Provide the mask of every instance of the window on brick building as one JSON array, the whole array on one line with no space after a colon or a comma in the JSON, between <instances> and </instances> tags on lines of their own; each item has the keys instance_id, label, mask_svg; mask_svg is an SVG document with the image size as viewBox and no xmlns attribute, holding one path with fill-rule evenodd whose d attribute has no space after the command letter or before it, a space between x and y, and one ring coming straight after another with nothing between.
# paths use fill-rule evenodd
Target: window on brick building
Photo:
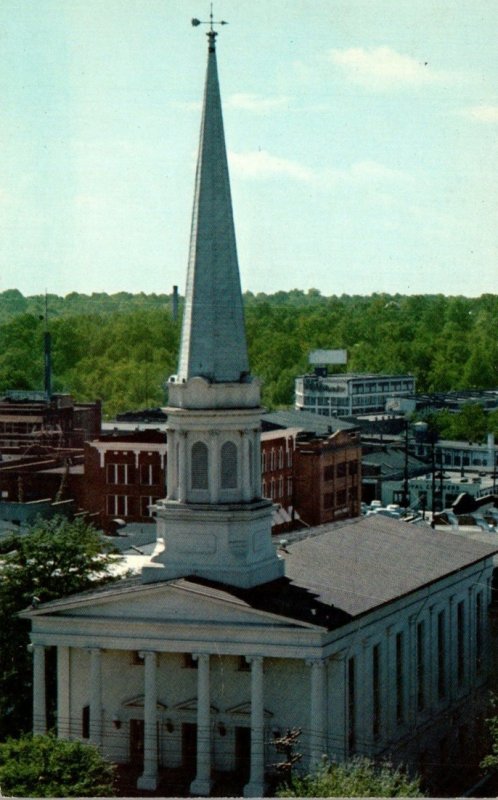
<instances>
[{"instance_id":1,"label":"window on brick building","mask_svg":"<svg viewBox=\"0 0 498 800\"><path fill-rule=\"evenodd\" d=\"M323 505L325 509L327 509L333 507L334 503L334 494L335 493L331 492L329 493L325 493L323 496Z\"/></svg>"},{"instance_id":2,"label":"window on brick building","mask_svg":"<svg viewBox=\"0 0 498 800\"><path fill-rule=\"evenodd\" d=\"M342 490L337 492L337 504L338 506L342 506L346 505L346 490Z\"/></svg>"},{"instance_id":3,"label":"window on brick building","mask_svg":"<svg viewBox=\"0 0 498 800\"><path fill-rule=\"evenodd\" d=\"M278 453L278 467L279 469L283 469L284 465L284 451L283 447L280 447Z\"/></svg>"},{"instance_id":4,"label":"window on brick building","mask_svg":"<svg viewBox=\"0 0 498 800\"><path fill-rule=\"evenodd\" d=\"M287 477L287 495L291 497L293 492L293 482L292 477Z\"/></svg>"},{"instance_id":5,"label":"window on brick building","mask_svg":"<svg viewBox=\"0 0 498 800\"><path fill-rule=\"evenodd\" d=\"M266 482L264 479L262 482L262 496L265 497L267 496L267 487Z\"/></svg>"},{"instance_id":6,"label":"window on brick building","mask_svg":"<svg viewBox=\"0 0 498 800\"><path fill-rule=\"evenodd\" d=\"M356 461L350 461L349 464L349 474L352 475L356 475L358 472L358 462Z\"/></svg>"},{"instance_id":7,"label":"window on brick building","mask_svg":"<svg viewBox=\"0 0 498 800\"><path fill-rule=\"evenodd\" d=\"M333 465L328 465L324 467L323 472L323 477L324 481L330 481L334 479L334 465L332 464Z\"/></svg>"},{"instance_id":8,"label":"window on brick building","mask_svg":"<svg viewBox=\"0 0 498 800\"><path fill-rule=\"evenodd\" d=\"M284 484L283 477L279 477L278 484L278 496L281 497L283 496L283 486Z\"/></svg>"},{"instance_id":9,"label":"window on brick building","mask_svg":"<svg viewBox=\"0 0 498 800\"><path fill-rule=\"evenodd\" d=\"M266 451L262 449L261 456L261 467L262 473L266 472L267 468L267 464Z\"/></svg>"},{"instance_id":10,"label":"window on brick building","mask_svg":"<svg viewBox=\"0 0 498 800\"><path fill-rule=\"evenodd\" d=\"M341 462L337 464L337 476L338 478L347 476L346 475L346 462Z\"/></svg>"},{"instance_id":11,"label":"window on brick building","mask_svg":"<svg viewBox=\"0 0 498 800\"><path fill-rule=\"evenodd\" d=\"M287 454L287 466L290 467L292 466L293 456L292 445L292 441L289 441L288 445Z\"/></svg>"},{"instance_id":12,"label":"window on brick building","mask_svg":"<svg viewBox=\"0 0 498 800\"><path fill-rule=\"evenodd\" d=\"M151 485L158 482L157 466L152 464L142 464L140 468L140 483L143 485Z\"/></svg>"},{"instance_id":13,"label":"window on brick building","mask_svg":"<svg viewBox=\"0 0 498 800\"><path fill-rule=\"evenodd\" d=\"M129 512L129 498L125 495L107 495L107 514L111 516L128 516Z\"/></svg>"},{"instance_id":14,"label":"window on brick building","mask_svg":"<svg viewBox=\"0 0 498 800\"><path fill-rule=\"evenodd\" d=\"M126 463L109 463L107 466L107 483L115 485L125 485L133 482L134 474L134 466Z\"/></svg>"},{"instance_id":15,"label":"window on brick building","mask_svg":"<svg viewBox=\"0 0 498 800\"><path fill-rule=\"evenodd\" d=\"M151 517L155 514L152 507L156 503L158 498L151 496L140 496L140 515L143 517Z\"/></svg>"}]
</instances>

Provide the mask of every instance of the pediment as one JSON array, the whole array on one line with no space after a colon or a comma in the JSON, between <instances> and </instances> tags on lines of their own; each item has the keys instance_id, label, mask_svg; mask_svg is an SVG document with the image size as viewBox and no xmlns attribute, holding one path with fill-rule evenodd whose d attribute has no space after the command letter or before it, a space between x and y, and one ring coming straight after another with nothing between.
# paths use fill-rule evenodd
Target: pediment
<instances>
[{"instance_id":1,"label":"pediment","mask_svg":"<svg viewBox=\"0 0 498 800\"><path fill-rule=\"evenodd\" d=\"M245 702L232 707L226 710L226 715L244 716L251 717L251 702ZM273 717L273 713L265 708L264 710L264 718L269 719Z\"/></svg>"},{"instance_id":2,"label":"pediment","mask_svg":"<svg viewBox=\"0 0 498 800\"><path fill-rule=\"evenodd\" d=\"M194 697L188 700L183 701L171 707L171 711L181 712L193 712L197 713L197 697ZM216 706L212 705L210 707L211 713L218 714L219 710Z\"/></svg>"},{"instance_id":3,"label":"pediment","mask_svg":"<svg viewBox=\"0 0 498 800\"><path fill-rule=\"evenodd\" d=\"M77 595L43 605L25 614L31 618L42 617L56 617L101 620L126 622L132 625L143 623L149 625L161 624L174 625L254 625L274 628L278 626L289 628L303 625L299 621L254 608L247 602L229 591L181 579L152 584L142 584L138 582L128 587L117 584L102 591Z\"/></svg>"},{"instance_id":4,"label":"pediment","mask_svg":"<svg viewBox=\"0 0 498 800\"><path fill-rule=\"evenodd\" d=\"M144 708L144 695L142 694L129 699L122 704L124 708ZM157 710L167 710L167 706L159 701L157 701Z\"/></svg>"}]
</instances>

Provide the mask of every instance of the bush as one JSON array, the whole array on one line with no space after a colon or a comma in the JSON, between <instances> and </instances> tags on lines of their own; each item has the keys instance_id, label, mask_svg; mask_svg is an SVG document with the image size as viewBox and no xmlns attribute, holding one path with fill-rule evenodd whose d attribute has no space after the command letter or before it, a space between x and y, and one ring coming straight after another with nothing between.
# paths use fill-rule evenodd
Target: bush
<instances>
[{"instance_id":1,"label":"bush","mask_svg":"<svg viewBox=\"0 0 498 800\"><path fill-rule=\"evenodd\" d=\"M114 767L103 758L94 746L76 741L59 740L52 735L25 735L18 739L9 739L0 745L0 785L2 794L26 797L93 797L114 796Z\"/></svg>"},{"instance_id":2,"label":"bush","mask_svg":"<svg viewBox=\"0 0 498 800\"><path fill-rule=\"evenodd\" d=\"M358 757L342 763L332 764L325 759L323 763L316 772L302 777L293 778L288 786L284 787L277 791L277 796L282 797L417 797L425 796L421 790L419 778L410 778L404 770L392 767L389 763L376 764L367 758Z\"/></svg>"}]
</instances>

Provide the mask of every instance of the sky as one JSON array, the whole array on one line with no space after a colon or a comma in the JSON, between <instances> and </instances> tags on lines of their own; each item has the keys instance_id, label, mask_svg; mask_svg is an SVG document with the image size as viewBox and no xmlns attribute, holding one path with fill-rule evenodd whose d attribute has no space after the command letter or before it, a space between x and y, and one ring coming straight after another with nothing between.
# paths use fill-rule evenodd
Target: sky
<instances>
[{"instance_id":1,"label":"sky","mask_svg":"<svg viewBox=\"0 0 498 800\"><path fill-rule=\"evenodd\" d=\"M317 288L324 294L423 293L475 296L498 289L498 47L498 2L494 0L215 0L214 16L230 23L219 30L217 50L242 285L253 292ZM170 292L175 283L184 291L196 155L206 60L206 28L190 26L190 17L209 18L209 2L178 0L1 0L0 13L0 291L17 287L23 294L85 292Z\"/></svg>"}]
</instances>

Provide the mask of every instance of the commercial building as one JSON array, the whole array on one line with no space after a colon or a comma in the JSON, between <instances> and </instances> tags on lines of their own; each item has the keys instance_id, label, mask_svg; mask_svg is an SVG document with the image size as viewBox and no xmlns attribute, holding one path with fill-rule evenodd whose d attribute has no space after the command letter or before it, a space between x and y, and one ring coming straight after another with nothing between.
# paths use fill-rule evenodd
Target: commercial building
<instances>
[{"instance_id":1,"label":"commercial building","mask_svg":"<svg viewBox=\"0 0 498 800\"><path fill-rule=\"evenodd\" d=\"M315 373L298 377L295 382L295 408L327 416L352 416L385 412L387 401L391 398L406 398L415 393L415 377L408 375L365 374L327 374L325 369L317 368Z\"/></svg>"}]
</instances>

